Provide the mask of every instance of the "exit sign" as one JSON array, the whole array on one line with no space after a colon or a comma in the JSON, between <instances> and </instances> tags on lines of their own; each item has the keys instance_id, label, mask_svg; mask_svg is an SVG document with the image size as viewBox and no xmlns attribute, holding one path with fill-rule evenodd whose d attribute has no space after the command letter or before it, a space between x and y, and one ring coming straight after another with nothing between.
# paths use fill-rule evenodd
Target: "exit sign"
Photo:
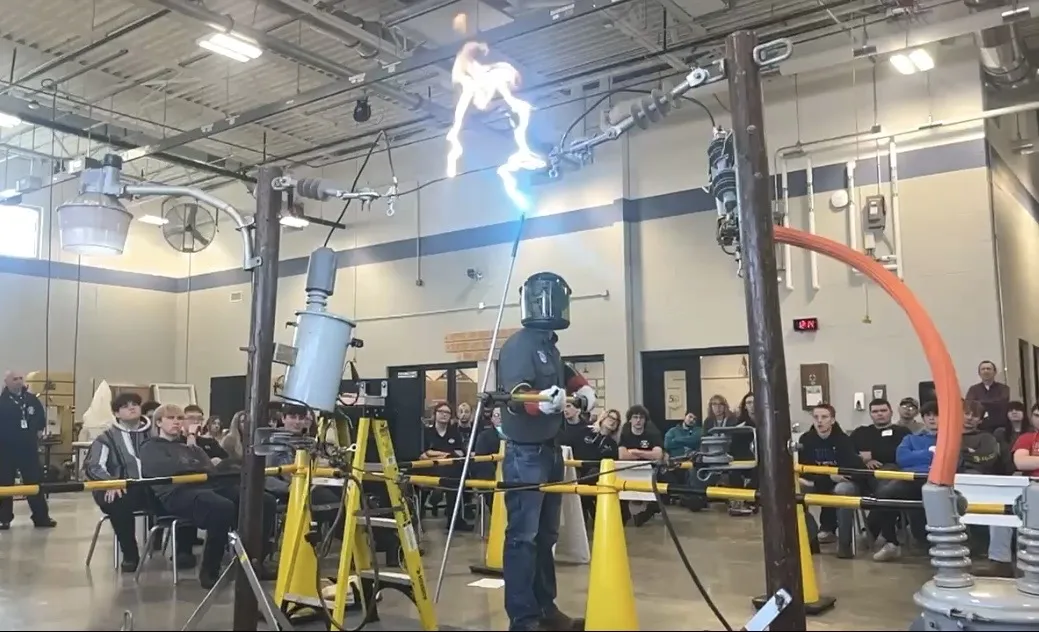
<instances>
[{"instance_id":1,"label":"exit sign","mask_svg":"<svg viewBox=\"0 0 1039 632\"><path fill-rule=\"evenodd\" d=\"M813 317L811 318L802 318L794 319L793 323L795 332L814 332L819 330L819 322L818 318Z\"/></svg>"}]
</instances>

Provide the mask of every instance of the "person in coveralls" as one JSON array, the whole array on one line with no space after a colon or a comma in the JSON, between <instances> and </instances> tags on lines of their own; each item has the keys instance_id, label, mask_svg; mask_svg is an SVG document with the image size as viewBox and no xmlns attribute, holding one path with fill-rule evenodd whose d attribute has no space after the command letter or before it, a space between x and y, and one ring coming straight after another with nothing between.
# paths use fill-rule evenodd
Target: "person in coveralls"
<instances>
[{"instance_id":1,"label":"person in coveralls","mask_svg":"<svg viewBox=\"0 0 1039 632\"><path fill-rule=\"evenodd\" d=\"M592 410L596 400L595 391L581 375L563 362L557 346L557 332L569 327L570 288L561 276L549 272L540 272L529 277L521 287L521 329L510 336L500 350L498 364L499 382L509 394L540 394L546 401L512 404L504 410L501 427L505 448L502 469L504 483L534 486L562 480L564 469L558 439L563 427L563 411L568 393L582 398L584 410ZM503 557L504 597L511 630L584 630L584 619L573 619L562 613L555 604L557 592L553 553L558 537L562 499L560 495L532 490L505 491L507 519Z\"/></svg>"}]
</instances>

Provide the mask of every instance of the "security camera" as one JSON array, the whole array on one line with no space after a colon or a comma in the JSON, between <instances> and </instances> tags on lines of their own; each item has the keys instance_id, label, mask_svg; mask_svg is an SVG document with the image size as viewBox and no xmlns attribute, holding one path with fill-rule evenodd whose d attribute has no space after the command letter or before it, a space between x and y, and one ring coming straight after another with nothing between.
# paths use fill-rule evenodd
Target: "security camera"
<instances>
[{"instance_id":1,"label":"security camera","mask_svg":"<svg viewBox=\"0 0 1039 632\"><path fill-rule=\"evenodd\" d=\"M474 268L467 268L466 273L467 277L471 280L477 281L481 280L483 276L481 272Z\"/></svg>"},{"instance_id":2,"label":"security camera","mask_svg":"<svg viewBox=\"0 0 1039 632\"><path fill-rule=\"evenodd\" d=\"M358 123L363 123L368 121L371 117L372 111L367 97L362 97L356 102L353 114L354 121Z\"/></svg>"}]
</instances>

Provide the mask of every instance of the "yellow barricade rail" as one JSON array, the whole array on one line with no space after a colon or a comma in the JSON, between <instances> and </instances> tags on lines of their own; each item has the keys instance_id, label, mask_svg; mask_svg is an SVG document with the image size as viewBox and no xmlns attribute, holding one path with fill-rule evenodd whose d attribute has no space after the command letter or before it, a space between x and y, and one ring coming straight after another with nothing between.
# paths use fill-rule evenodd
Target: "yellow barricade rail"
<instances>
[{"instance_id":1,"label":"yellow barricade rail","mask_svg":"<svg viewBox=\"0 0 1039 632\"><path fill-rule=\"evenodd\" d=\"M42 494L54 494L116 490L123 490L135 487L149 487L157 485L182 485L199 484L213 481L240 478L241 471L230 471L210 474L203 473L151 478L86 481L76 481L56 483L44 483L28 485L0 486L0 497L31 496ZM265 468L265 476L276 476L295 473L296 465L281 466Z\"/></svg>"},{"instance_id":2,"label":"yellow barricade rail","mask_svg":"<svg viewBox=\"0 0 1039 632\"><path fill-rule=\"evenodd\" d=\"M467 479L464 486L474 490L499 491L536 489L546 493L574 494L588 496L628 491L633 492L654 493L653 482L616 480L612 486L567 482L553 483L537 486L500 482L492 480ZM881 508L903 510L923 509L922 501L878 498L865 496L845 496L810 493L798 493L797 500L807 505L838 508L865 509ZM734 500L739 501L760 502L759 492L753 489L712 486L701 488L658 482L655 490L661 494L701 495L710 500L723 501ZM419 487L438 487L455 490L461 482L458 478L402 474L402 480ZM970 503L965 512L978 514L1014 515L1014 506L997 503ZM343 477L343 473L333 468L315 467L312 471L313 476L330 478ZM365 471L364 476L365 480L378 481L386 480L379 473ZM627 469L619 463L612 471L619 472Z\"/></svg>"},{"instance_id":3,"label":"yellow barricade rail","mask_svg":"<svg viewBox=\"0 0 1039 632\"><path fill-rule=\"evenodd\" d=\"M880 469L874 470L866 469L811 465L796 465L794 470L801 474L816 475L833 475L846 476L850 478L857 477L870 477L882 480L919 481L925 481L929 475L923 473Z\"/></svg>"}]
</instances>

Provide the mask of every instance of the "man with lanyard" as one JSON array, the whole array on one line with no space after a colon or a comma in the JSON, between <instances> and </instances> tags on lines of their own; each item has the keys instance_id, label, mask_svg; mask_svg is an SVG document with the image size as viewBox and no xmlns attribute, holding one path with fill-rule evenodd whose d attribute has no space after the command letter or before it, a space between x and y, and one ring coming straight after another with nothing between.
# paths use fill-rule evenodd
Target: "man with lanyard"
<instances>
[{"instance_id":1,"label":"man with lanyard","mask_svg":"<svg viewBox=\"0 0 1039 632\"><path fill-rule=\"evenodd\" d=\"M503 413L501 430L506 443L502 469L504 483L533 487L562 479L564 470L558 440L563 424L562 414L568 392L583 397L585 411L595 406L595 391L581 375L563 363L558 349L556 332L569 326L569 299L571 291L564 279L554 273L542 272L530 276L521 287L521 329L508 338L499 353L498 372L501 384L510 394L537 394L547 401L511 404ZM583 619L571 619L554 605L557 594L553 554L559 530L562 499L560 495L525 489L505 492L507 522L503 555L504 599L511 630L583 630Z\"/></svg>"},{"instance_id":2,"label":"man with lanyard","mask_svg":"<svg viewBox=\"0 0 1039 632\"><path fill-rule=\"evenodd\" d=\"M39 484L42 480L42 471L38 449L39 438L46 428L46 413L39 399L25 388L23 374L9 370L4 377L4 387L0 395L0 486L14 486L17 473L21 475L21 483L26 485ZM56 522L50 518L46 499L42 494L27 497L33 523L37 528L50 528L56 526ZM4 496L0 501L0 530L8 530L13 519L13 498Z\"/></svg>"}]
</instances>

